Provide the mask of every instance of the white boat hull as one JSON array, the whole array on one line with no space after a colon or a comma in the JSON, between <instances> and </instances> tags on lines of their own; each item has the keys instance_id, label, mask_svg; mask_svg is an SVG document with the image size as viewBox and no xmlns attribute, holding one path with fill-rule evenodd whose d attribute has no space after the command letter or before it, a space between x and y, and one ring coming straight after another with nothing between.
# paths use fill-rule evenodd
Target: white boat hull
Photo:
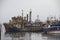
<instances>
[{"instance_id":1,"label":"white boat hull","mask_svg":"<svg viewBox=\"0 0 60 40\"><path fill-rule=\"evenodd\" d=\"M47 31L47 33L54 33L52 34L56 33L54 34L59 33L60 33L60 29L59 31L54 30L56 31Z\"/></svg>"}]
</instances>

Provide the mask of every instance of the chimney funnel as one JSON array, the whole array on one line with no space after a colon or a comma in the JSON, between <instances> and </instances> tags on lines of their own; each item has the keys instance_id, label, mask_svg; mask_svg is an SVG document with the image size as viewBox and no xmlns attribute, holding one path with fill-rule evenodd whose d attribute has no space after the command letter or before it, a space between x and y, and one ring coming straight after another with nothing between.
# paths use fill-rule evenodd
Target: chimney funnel
<instances>
[{"instance_id":1,"label":"chimney funnel","mask_svg":"<svg viewBox=\"0 0 60 40\"><path fill-rule=\"evenodd\" d=\"M28 21L28 13L27 15L27 23Z\"/></svg>"}]
</instances>

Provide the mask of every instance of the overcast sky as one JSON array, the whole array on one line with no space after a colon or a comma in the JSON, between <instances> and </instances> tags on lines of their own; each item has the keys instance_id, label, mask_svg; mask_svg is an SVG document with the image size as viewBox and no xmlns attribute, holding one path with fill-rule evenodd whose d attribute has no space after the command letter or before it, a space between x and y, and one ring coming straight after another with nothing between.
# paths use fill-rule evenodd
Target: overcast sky
<instances>
[{"instance_id":1,"label":"overcast sky","mask_svg":"<svg viewBox=\"0 0 60 40\"><path fill-rule=\"evenodd\" d=\"M0 9L1 7L0 12L1 12L0 15L0 22L8 22L11 18L12 16L16 16L20 15L21 17L22 10L21 12L22 8L24 12L24 16L26 16L27 13L28 15L31 8L32 12L32 20L34 21L37 17L37 15L39 15L39 19L42 21L45 21L47 16L59 16L60 14L60 0L0 0Z\"/></svg>"}]
</instances>

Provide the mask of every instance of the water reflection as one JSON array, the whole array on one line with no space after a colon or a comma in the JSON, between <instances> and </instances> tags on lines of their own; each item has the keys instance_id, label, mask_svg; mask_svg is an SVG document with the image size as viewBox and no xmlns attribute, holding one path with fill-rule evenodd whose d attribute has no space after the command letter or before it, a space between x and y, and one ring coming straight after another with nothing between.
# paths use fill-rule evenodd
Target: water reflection
<instances>
[{"instance_id":1,"label":"water reflection","mask_svg":"<svg viewBox=\"0 0 60 40\"><path fill-rule=\"evenodd\" d=\"M30 33L26 32L23 32L19 33L5 33L5 39L3 40L60 40L60 35L52 35L39 33Z\"/></svg>"},{"instance_id":2,"label":"water reflection","mask_svg":"<svg viewBox=\"0 0 60 40\"><path fill-rule=\"evenodd\" d=\"M46 37L47 39L48 40L60 40L60 34L42 34L42 38Z\"/></svg>"},{"instance_id":3,"label":"water reflection","mask_svg":"<svg viewBox=\"0 0 60 40\"><path fill-rule=\"evenodd\" d=\"M8 39L5 40L9 40L8 38L9 36L11 40L31 40L30 36L31 38L31 34L30 33L26 33L22 32L20 33L5 33L5 37Z\"/></svg>"}]
</instances>

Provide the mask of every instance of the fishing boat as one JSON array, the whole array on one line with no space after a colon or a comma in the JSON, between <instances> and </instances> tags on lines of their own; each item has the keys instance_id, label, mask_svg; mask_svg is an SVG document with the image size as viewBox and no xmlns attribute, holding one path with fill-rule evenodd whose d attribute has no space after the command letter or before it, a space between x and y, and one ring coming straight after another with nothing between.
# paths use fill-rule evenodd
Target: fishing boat
<instances>
[{"instance_id":1,"label":"fishing boat","mask_svg":"<svg viewBox=\"0 0 60 40\"><path fill-rule=\"evenodd\" d=\"M29 18L29 22L28 19L28 15L27 13L27 17L23 17L23 9L22 12L22 16L19 16L15 17L15 16L11 18L11 21L10 19L8 23L3 23L6 30L6 32L31 32L40 31L40 24L42 23L38 22L39 20L36 20L37 22L33 23L31 19L31 10L30 12L29 16L30 14Z\"/></svg>"},{"instance_id":2,"label":"fishing boat","mask_svg":"<svg viewBox=\"0 0 60 40\"><path fill-rule=\"evenodd\" d=\"M48 33L60 33L60 20L57 25L51 25L42 27L43 32Z\"/></svg>"},{"instance_id":3,"label":"fishing boat","mask_svg":"<svg viewBox=\"0 0 60 40\"><path fill-rule=\"evenodd\" d=\"M60 33L60 26L52 26L54 27L47 28L47 33Z\"/></svg>"},{"instance_id":4,"label":"fishing boat","mask_svg":"<svg viewBox=\"0 0 60 40\"><path fill-rule=\"evenodd\" d=\"M9 21L9 23L3 23L6 30L6 32L17 32L21 31L24 27L24 25L25 23L26 25L27 20L23 19L23 20L22 22L22 16L18 16L16 17L12 17L12 20ZM25 22L23 24L23 21Z\"/></svg>"}]
</instances>

